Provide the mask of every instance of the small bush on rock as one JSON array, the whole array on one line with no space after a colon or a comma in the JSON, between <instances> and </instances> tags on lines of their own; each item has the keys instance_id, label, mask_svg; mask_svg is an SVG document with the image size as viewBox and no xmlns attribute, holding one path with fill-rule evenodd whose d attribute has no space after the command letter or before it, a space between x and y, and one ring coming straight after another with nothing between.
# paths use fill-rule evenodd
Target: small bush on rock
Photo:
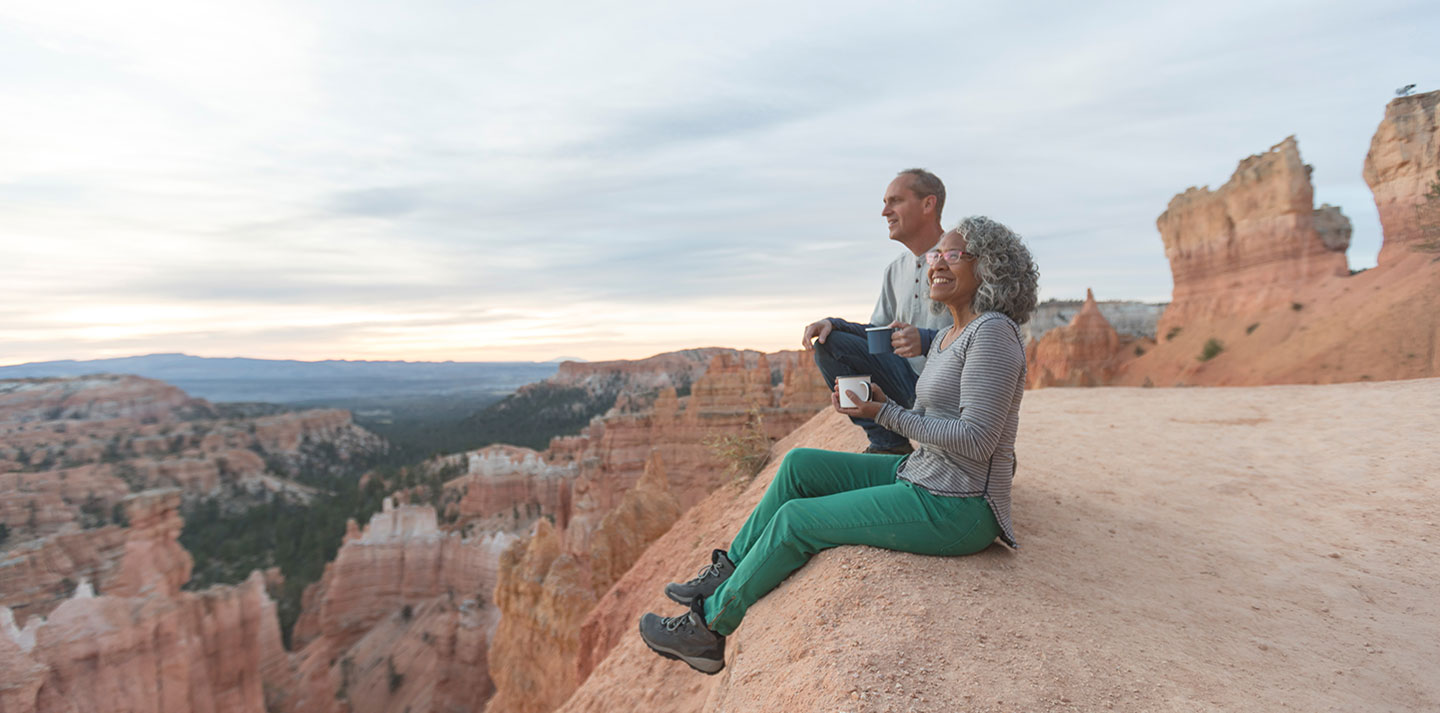
<instances>
[{"instance_id":1,"label":"small bush on rock","mask_svg":"<svg viewBox=\"0 0 1440 713\"><path fill-rule=\"evenodd\" d=\"M1202 362L1210 360L1222 352L1224 348L1223 343L1212 337L1205 343L1200 356L1196 359Z\"/></svg>"}]
</instances>

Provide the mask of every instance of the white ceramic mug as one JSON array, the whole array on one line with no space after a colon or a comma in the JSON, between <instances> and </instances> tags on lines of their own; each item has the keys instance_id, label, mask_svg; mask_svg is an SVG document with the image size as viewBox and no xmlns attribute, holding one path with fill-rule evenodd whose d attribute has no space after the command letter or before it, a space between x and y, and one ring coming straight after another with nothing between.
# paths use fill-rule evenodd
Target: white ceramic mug
<instances>
[{"instance_id":1,"label":"white ceramic mug","mask_svg":"<svg viewBox=\"0 0 1440 713\"><path fill-rule=\"evenodd\" d=\"M853 375L837 377L837 385L840 406L847 408L854 408L858 405L847 396L847 390L861 396L861 401L870 401L870 375Z\"/></svg>"}]
</instances>

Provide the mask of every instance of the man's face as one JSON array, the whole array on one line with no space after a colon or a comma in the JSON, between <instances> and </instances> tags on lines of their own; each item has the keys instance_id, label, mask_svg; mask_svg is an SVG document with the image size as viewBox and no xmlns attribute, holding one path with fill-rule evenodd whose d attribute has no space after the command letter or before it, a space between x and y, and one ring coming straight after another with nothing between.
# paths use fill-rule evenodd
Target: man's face
<instances>
[{"instance_id":1,"label":"man's face","mask_svg":"<svg viewBox=\"0 0 1440 713\"><path fill-rule=\"evenodd\" d=\"M882 214L887 222L890 239L903 242L920 231L925 226L933 221L933 209L936 197L931 196L922 198L911 189L909 176L903 175L895 178L886 189Z\"/></svg>"}]
</instances>

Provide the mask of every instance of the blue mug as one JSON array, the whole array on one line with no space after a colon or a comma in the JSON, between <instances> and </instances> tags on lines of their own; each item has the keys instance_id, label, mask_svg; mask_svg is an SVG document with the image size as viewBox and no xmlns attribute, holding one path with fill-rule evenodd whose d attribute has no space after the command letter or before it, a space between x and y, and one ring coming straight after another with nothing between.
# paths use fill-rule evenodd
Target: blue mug
<instances>
[{"instance_id":1,"label":"blue mug","mask_svg":"<svg viewBox=\"0 0 1440 713\"><path fill-rule=\"evenodd\" d=\"M894 351L891 340L893 332L895 331L893 327L867 327L866 331L867 347L870 354L885 354L894 353Z\"/></svg>"}]
</instances>

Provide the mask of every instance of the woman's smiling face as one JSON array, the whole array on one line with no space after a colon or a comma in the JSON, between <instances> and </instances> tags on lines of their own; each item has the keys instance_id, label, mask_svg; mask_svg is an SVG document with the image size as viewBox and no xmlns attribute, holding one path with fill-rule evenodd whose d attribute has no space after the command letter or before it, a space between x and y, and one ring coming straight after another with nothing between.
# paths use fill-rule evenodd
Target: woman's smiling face
<instances>
[{"instance_id":1,"label":"woman's smiling face","mask_svg":"<svg viewBox=\"0 0 1440 713\"><path fill-rule=\"evenodd\" d=\"M958 233L952 230L943 235L936 249L927 254L927 261L931 261L927 274L930 288L929 299L949 305L964 306L970 304L980 284L974 272L975 258L966 252L966 242ZM952 263L944 258L958 256L958 260Z\"/></svg>"}]
</instances>

